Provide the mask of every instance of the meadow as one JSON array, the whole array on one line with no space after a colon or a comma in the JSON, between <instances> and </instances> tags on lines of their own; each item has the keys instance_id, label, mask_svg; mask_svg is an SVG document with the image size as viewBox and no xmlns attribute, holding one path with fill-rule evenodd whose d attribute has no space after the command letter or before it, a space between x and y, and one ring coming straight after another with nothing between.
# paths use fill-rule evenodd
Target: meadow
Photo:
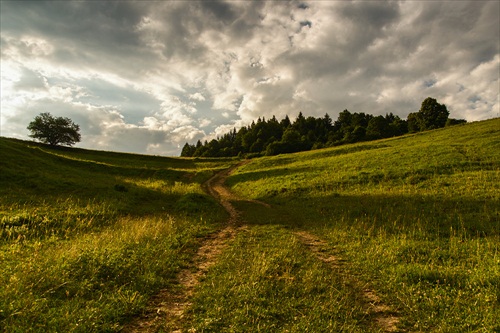
<instances>
[{"instance_id":1,"label":"meadow","mask_svg":"<svg viewBox=\"0 0 500 333\"><path fill-rule=\"evenodd\" d=\"M182 319L183 332L500 332L500 118L395 138L291 154L253 159L235 170L225 181L235 194L230 203L240 212L238 224L241 228L200 282ZM238 163L234 159L173 158L104 152L70 148L53 149L30 142L0 138L0 327L6 332L115 332L145 309L149 298L162 289L181 289L175 275L189 263L205 236L223 228L229 216L216 200L204 193L202 184L215 173ZM379 324L386 318L398 318L392 328ZM316 237L318 244L314 249L303 237ZM157 332L168 332L168 324ZM374 304L385 310L376 312Z\"/></svg>"},{"instance_id":2,"label":"meadow","mask_svg":"<svg viewBox=\"0 0 500 333\"><path fill-rule=\"evenodd\" d=\"M228 214L210 197L203 192L201 184L218 170L226 168L235 162L229 159L207 159L203 161L94 151L70 148L52 148L31 142L0 138L0 263L0 330L7 332L116 332L133 316L143 311L149 298L163 288L179 288L175 276L196 250L201 238L219 228Z\"/></svg>"},{"instance_id":3,"label":"meadow","mask_svg":"<svg viewBox=\"0 0 500 333\"><path fill-rule=\"evenodd\" d=\"M243 218L261 235L285 234L289 241L271 241L276 250L268 254L257 249L263 241L245 242L249 250L228 249L227 257L237 253L240 261L252 251L258 251L263 266L267 260L269 266L256 268L248 273L249 280L258 274L263 282L268 271L279 271L274 280L290 272L298 272L291 279L304 282L294 291L317 296L317 288L333 295L327 300L343 299L334 309L341 308L342 303L351 305L335 318L331 307L324 309L319 305L306 307L299 301L282 301L294 310L282 309L291 323L313 322L317 316L327 321L307 330L295 327L290 331L381 331L373 323L373 315L359 308L359 300L366 289L373 290L399 319L398 330L412 332L500 332L500 119L487 121L396 138L315 151L258 159L242 167L227 180L231 188L242 197L263 201L271 205L272 209L239 201L236 205L244 212ZM307 281L301 280L296 260L305 246L297 248L297 232L303 229L326 241L323 251L341 258L344 263L337 270L338 282L329 282L326 287L317 280ZM286 331L272 327L286 327L275 319L265 331ZM237 293L234 300L227 296L218 301L226 305L241 298ZM227 316L224 323L219 322L219 327L229 327L236 319ZM253 298L245 306L257 309L260 300ZM275 288L272 277L264 289L271 293ZM345 295L345 285L350 286L352 296ZM225 293L232 294L228 286L221 286ZM330 279L334 271L322 277ZM269 239L275 236L260 236ZM238 277L243 282L247 277Z\"/></svg>"}]
</instances>

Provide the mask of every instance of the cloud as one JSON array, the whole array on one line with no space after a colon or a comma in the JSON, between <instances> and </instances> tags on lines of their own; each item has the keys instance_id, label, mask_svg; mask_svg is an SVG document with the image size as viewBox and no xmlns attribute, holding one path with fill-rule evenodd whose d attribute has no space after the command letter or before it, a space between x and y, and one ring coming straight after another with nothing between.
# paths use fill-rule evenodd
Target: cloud
<instances>
[{"instance_id":1,"label":"cloud","mask_svg":"<svg viewBox=\"0 0 500 333\"><path fill-rule=\"evenodd\" d=\"M207 100L205 98L201 93L197 92L197 93L189 95L189 99L196 101L203 101Z\"/></svg>"},{"instance_id":2,"label":"cloud","mask_svg":"<svg viewBox=\"0 0 500 333\"><path fill-rule=\"evenodd\" d=\"M377 114L393 113L404 117L419 109L421 101L430 96L447 105L453 117L477 120L499 116L499 3L493 1L428 2L404 1L377 2L355 1L242 1L110 2L88 1L55 2L51 1L1 2L1 100L1 135L27 138L26 126L38 112L49 112L74 119L82 127L82 147L161 154L178 154L184 142L213 138L229 129L246 125L259 117L308 115L321 116L328 112L334 120L341 110Z\"/></svg>"}]
</instances>

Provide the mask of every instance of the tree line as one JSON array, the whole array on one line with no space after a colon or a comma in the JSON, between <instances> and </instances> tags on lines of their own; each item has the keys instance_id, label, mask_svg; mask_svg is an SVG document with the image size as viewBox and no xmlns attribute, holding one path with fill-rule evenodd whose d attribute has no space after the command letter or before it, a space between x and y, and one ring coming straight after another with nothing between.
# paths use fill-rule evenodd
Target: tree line
<instances>
[{"instance_id":1,"label":"tree line","mask_svg":"<svg viewBox=\"0 0 500 333\"><path fill-rule=\"evenodd\" d=\"M202 142L198 140L196 144L186 143L181 152L181 157L230 157L234 156L247 157L283 154L322 148L358 142L374 140L391 137L454 125L467 122L462 119L449 119L449 112L444 104L439 104L434 98L428 97L423 101L419 111L408 115L407 120L402 119L398 116L391 113L381 116L375 116L363 113L352 113L347 110L342 111L335 122L328 114L321 118L305 117L301 111L293 123L288 116L278 121L274 115L271 119L260 118L255 122L238 130L234 129L216 139Z\"/></svg>"},{"instance_id":2,"label":"tree line","mask_svg":"<svg viewBox=\"0 0 500 333\"><path fill-rule=\"evenodd\" d=\"M181 157L218 157L274 155L308 150L391 137L458 124L467 122L462 119L449 119L449 112L444 104L439 104L434 98L428 97L422 103L419 111L408 115L407 121L391 113L384 116L375 116L363 113L355 113L345 110L340 113L337 120L333 121L327 113L323 118L307 117L300 113L295 121L291 121L288 116L279 121L274 116L270 119L260 118L249 126L244 126L238 130L234 129L221 137L203 143L199 140L195 145L185 144L181 153ZM70 146L81 140L80 127L68 118L54 117L49 113L41 113L29 124L30 136L42 142L53 146L64 145Z\"/></svg>"}]
</instances>

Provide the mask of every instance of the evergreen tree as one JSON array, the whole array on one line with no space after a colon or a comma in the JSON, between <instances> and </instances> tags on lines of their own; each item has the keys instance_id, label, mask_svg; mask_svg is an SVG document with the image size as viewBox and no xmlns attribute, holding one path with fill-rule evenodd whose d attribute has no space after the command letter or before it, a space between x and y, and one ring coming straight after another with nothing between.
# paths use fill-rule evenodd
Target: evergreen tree
<instances>
[{"instance_id":1,"label":"evergreen tree","mask_svg":"<svg viewBox=\"0 0 500 333\"><path fill-rule=\"evenodd\" d=\"M422 104L421 111L414 113L410 113L407 120L403 120L399 117L391 113L381 116L375 116L363 113L352 113L346 109L340 113L335 121L327 114L322 118L306 117L300 112L294 122L290 122L288 115L279 122L274 115L269 120L260 117L248 126L243 126L237 132L236 128L221 136L203 144L199 139L195 145L185 144L180 155L182 156L224 157L235 156L244 156L248 154L252 156L283 154L331 146L390 137L437 127L446 124L453 124L454 120L448 120L448 112L445 106L437 103L435 99L427 98ZM448 121L443 123L443 118ZM461 123L462 119L455 122Z\"/></svg>"},{"instance_id":2,"label":"evergreen tree","mask_svg":"<svg viewBox=\"0 0 500 333\"><path fill-rule=\"evenodd\" d=\"M287 129L287 128L291 126L291 122L287 114L284 119L281 120L280 124L283 130L283 131Z\"/></svg>"},{"instance_id":3,"label":"evergreen tree","mask_svg":"<svg viewBox=\"0 0 500 333\"><path fill-rule=\"evenodd\" d=\"M183 148L181 152L181 157L192 157L194 154L196 150L196 147L193 145L188 144L190 143L186 143Z\"/></svg>"},{"instance_id":4,"label":"evergreen tree","mask_svg":"<svg viewBox=\"0 0 500 333\"><path fill-rule=\"evenodd\" d=\"M371 119L370 120L366 128L366 136L368 140L374 140L383 138L391 136L390 135L390 127L388 121L388 119L382 116L378 116Z\"/></svg>"}]
</instances>

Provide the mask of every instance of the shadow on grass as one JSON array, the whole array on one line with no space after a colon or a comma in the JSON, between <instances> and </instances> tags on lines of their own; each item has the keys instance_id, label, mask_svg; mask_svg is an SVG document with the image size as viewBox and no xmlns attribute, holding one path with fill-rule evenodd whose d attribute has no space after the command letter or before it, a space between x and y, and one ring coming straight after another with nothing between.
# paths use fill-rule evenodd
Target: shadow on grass
<instances>
[{"instance_id":1,"label":"shadow on grass","mask_svg":"<svg viewBox=\"0 0 500 333\"><path fill-rule=\"evenodd\" d=\"M279 197L265 198L260 200L272 204L271 208L246 201L233 201L235 207L242 212L242 217L248 224L278 224L286 227L315 229L320 227L331 226L360 229L372 234L383 233L395 234L408 233L428 238L448 237L452 235L459 235L463 237L475 237L500 236L500 213L497 200L485 200L463 199L454 200L423 196L356 195L343 196L335 194L329 196L310 198L293 197L289 198Z\"/></svg>"},{"instance_id":2,"label":"shadow on grass","mask_svg":"<svg viewBox=\"0 0 500 333\"><path fill-rule=\"evenodd\" d=\"M118 190L111 187L105 191L87 200L80 196L80 197L61 199L61 193L56 193L52 196L39 196L39 203L32 202L19 206L16 210L5 215L0 213L0 240L6 241L18 239L26 240L31 239L43 239L55 236L67 239L75 237L81 233L93 232L112 225L121 217L132 217L145 219L149 217L170 217L203 219L208 222L217 222L224 218L225 212L214 199L206 194L190 193L164 193L160 190L137 186L119 186L125 190Z\"/></svg>"}]
</instances>

